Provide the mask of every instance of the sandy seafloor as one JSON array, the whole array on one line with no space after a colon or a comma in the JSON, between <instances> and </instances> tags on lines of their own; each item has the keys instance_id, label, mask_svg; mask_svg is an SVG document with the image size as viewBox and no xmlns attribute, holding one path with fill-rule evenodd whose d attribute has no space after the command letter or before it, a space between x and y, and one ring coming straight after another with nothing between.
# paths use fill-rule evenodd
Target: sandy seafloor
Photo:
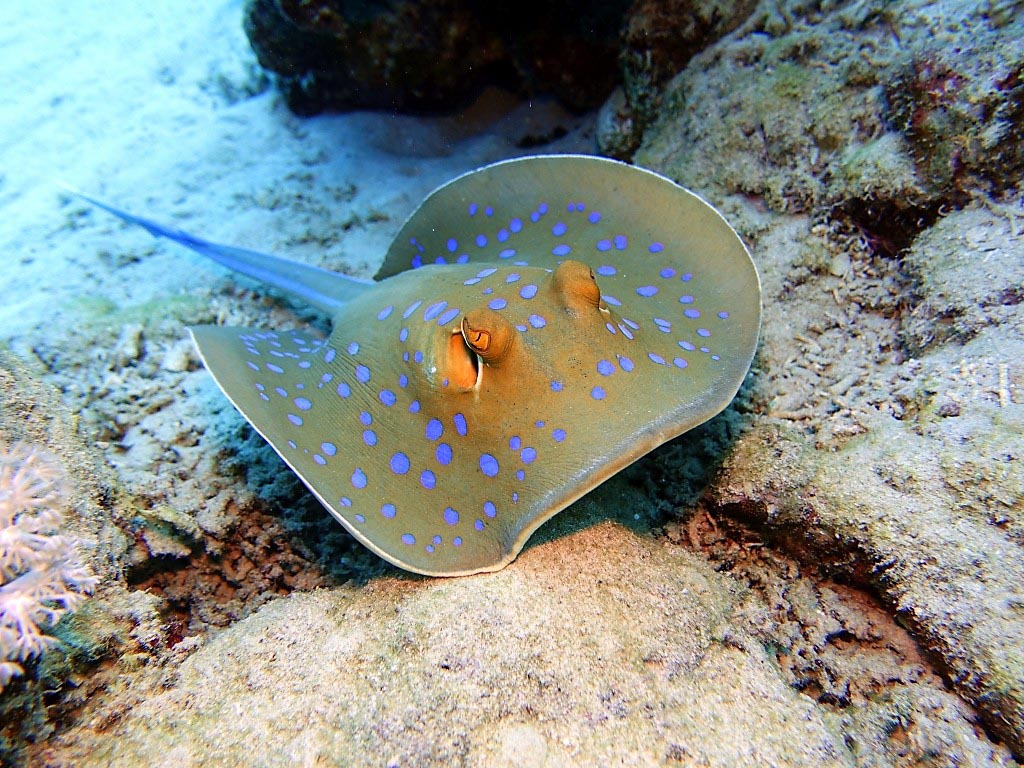
<instances>
[{"instance_id":1,"label":"sandy seafloor","mask_svg":"<svg viewBox=\"0 0 1024 768\"><path fill-rule=\"evenodd\" d=\"M546 526L516 564L497 575L446 581L405 578L347 540L227 405L186 342L185 324L208 322L285 327L323 321L68 196L62 183L209 238L371 278L397 229L429 190L464 171L520 153L520 141L566 129L544 152L594 152L594 118L490 93L465 114L431 119L366 112L299 119L288 111L258 66L241 29L241 1L8 2L0 6L0 322L6 439L34 439L62 458L79 488L75 526L104 585L61 635L74 652L29 676L53 685L45 695L34 682L6 693L4 759L45 765L1012 765L1010 742L1022 731L1019 438L1022 420L1019 321L993 320L964 346L939 346L915 362L893 353L898 282L860 246L838 254L805 217L764 226L757 207L731 198L723 207L742 218L741 233L756 233L766 301L793 301L785 312L767 307L758 386L699 437L701 447L672 446L599 490ZM1018 199L973 205L927 232L924 253L956 240L1020 269ZM774 549L745 526L761 514L808 535L797 546ZM978 275L955 263L958 278L929 298L962 304L983 293ZM852 331L834 319L851 293L868 310ZM727 455L741 429L755 435ZM772 415L750 430L749 413Z\"/></svg>"}]
</instances>

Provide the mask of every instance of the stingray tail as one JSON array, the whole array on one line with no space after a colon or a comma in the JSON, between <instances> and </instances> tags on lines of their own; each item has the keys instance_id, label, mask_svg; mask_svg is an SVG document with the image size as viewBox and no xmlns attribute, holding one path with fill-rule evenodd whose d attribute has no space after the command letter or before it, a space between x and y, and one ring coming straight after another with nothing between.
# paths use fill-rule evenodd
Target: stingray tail
<instances>
[{"instance_id":1,"label":"stingray tail","mask_svg":"<svg viewBox=\"0 0 1024 768\"><path fill-rule=\"evenodd\" d=\"M172 240L226 267L267 284L316 307L329 314L333 314L345 303L359 295L373 285L373 281L355 278L268 254L211 242L182 231L124 211L73 189L66 188L73 194L127 222L140 226L154 236Z\"/></svg>"}]
</instances>

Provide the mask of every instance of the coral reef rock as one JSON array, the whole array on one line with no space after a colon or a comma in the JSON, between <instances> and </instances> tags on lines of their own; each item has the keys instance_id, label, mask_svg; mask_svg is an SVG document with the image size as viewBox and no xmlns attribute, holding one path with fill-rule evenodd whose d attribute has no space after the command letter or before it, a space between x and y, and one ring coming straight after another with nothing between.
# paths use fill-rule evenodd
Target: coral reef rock
<instances>
[{"instance_id":1,"label":"coral reef rock","mask_svg":"<svg viewBox=\"0 0 1024 768\"><path fill-rule=\"evenodd\" d=\"M469 0L392 0L372 3L361 0L321 0L313 2L250 0L245 11L245 29L262 65L274 73L291 109L303 114L328 109L374 108L419 111L447 110L470 103L486 85L497 85L532 94L552 94L572 110L595 108L608 95L617 77L617 41L627 0L601 3L588 0L535 1L510 5Z\"/></svg>"}]
</instances>

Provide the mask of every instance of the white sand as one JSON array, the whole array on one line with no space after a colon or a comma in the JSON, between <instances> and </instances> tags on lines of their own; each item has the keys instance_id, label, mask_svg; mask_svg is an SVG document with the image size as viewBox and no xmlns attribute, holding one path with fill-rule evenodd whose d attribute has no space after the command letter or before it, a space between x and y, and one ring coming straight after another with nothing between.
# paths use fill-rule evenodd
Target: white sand
<instances>
[{"instance_id":1,"label":"white sand","mask_svg":"<svg viewBox=\"0 0 1024 768\"><path fill-rule=\"evenodd\" d=\"M57 310L81 295L107 299L122 307L229 279L226 271L203 264L201 260L66 197L57 184L61 181L126 208L217 240L372 276L397 228L429 189L473 167L519 153L514 140L528 133L542 133L554 123L578 129L545 151L590 151L589 121L571 119L549 105L515 105L506 97L492 95L464 116L429 120L378 113L356 113L303 119L293 116L260 71L242 30L242 0L5 0L0 5L0 185L0 340L25 355L50 321L71 322ZM343 232L342 224L356 217L360 223Z\"/></svg>"}]
</instances>

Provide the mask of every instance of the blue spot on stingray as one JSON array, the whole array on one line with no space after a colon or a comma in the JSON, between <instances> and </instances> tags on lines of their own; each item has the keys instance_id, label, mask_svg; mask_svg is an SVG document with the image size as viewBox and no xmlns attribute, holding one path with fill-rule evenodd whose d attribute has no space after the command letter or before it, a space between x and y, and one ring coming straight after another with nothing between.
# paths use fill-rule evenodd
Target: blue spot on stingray
<instances>
[{"instance_id":1,"label":"blue spot on stingray","mask_svg":"<svg viewBox=\"0 0 1024 768\"><path fill-rule=\"evenodd\" d=\"M371 375L369 368L363 365L356 365L355 371L356 379L362 383L366 383L369 382Z\"/></svg>"},{"instance_id":2,"label":"blue spot on stingray","mask_svg":"<svg viewBox=\"0 0 1024 768\"><path fill-rule=\"evenodd\" d=\"M336 350L332 348L328 348L325 353L323 358L325 363L331 363L335 358L336 354Z\"/></svg>"},{"instance_id":3,"label":"blue spot on stingray","mask_svg":"<svg viewBox=\"0 0 1024 768\"><path fill-rule=\"evenodd\" d=\"M567 230L566 224L559 222L552 227L552 234L557 237L564 235Z\"/></svg>"},{"instance_id":4,"label":"blue spot on stingray","mask_svg":"<svg viewBox=\"0 0 1024 768\"><path fill-rule=\"evenodd\" d=\"M425 431L425 435L428 440L434 441L440 438L443 433L443 425L441 421L433 417L428 423Z\"/></svg>"},{"instance_id":5,"label":"blue spot on stingray","mask_svg":"<svg viewBox=\"0 0 1024 768\"><path fill-rule=\"evenodd\" d=\"M494 266L490 268L486 268L477 273L477 277L482 278L488 277L492 275L498 271Z\"/></svg>"},{"instance_id":6,"label":"blue spot on stingray","mask_svg":"<svg viewBox=\"0 0 1024 768\"><path fill-rule=\"evenodd\" d=\"M437 447L435 453L436 458L439 463L446 466L450 464L453 456L451 446L446 443L440 443Z\"/></svg>"},{"instance_id":7,"label":"blue spot on stingray","mask_svg":"<svg viewBox=\"0 0 1024 768\"><path fill-rule=\"evenodd\" d=\"M417 254L410 260L410 265L415 269L422 267L423 261L421 255Z\"/></svg>"},{"instance_id":8,"label":"blue spot on stingray","mask_svg":"<svg viewBox=\"0 0 1024 768\"><path fill-rule=\"evenodd\" d=\"M390 407L394 405L397 399L395 393L389 389L384 389L378 394L381 401L385 406Z\"/></svg>"},{"instance_id":9,"label":"blue spot on stingray","mask_svg":"<svg viewBox=\"0 0 1024 768\"><path fill-rule=\"evenodd\" d=\"M657 253L661 252L664 248L663 244L659 242L653 242L648 249L650 253Z\"/></svg>"},{"instance_id":10,"label":"blue spot on stingray","mask_svg":"<svg viewBox=\"0 0 1024 768\"><path fill-rule=\"evenodd\" d=\"M409 471L410 465L410 461L407 455L401 452L396 452L391 458L389 463L392 471L397 474L405 474Z\"/></svg>"},{"instance_id":11,"label":"blue spot on stingray","mask_svg":"<svg viewBox=\"0 0 1024 768\"><path fill-rule=\"evenodd\" d=\"M259 366L251 361L246 361L246 365L252 370L254 371L258 371L260 370Z\"/></svg>"},{"instance_id":12,"label":"blue spot on stingray","mask_svg":"<svg viewBox=\"0 0 1024 768\"><path fill-rule=\"evenodd\" d=\"M407 387L408 383L408 376L405 374L401 374L399 378L399 387L403 388Z\"/></svg>"},{"instance_id":13,"label":"blue spot on stingray","mask_svg":"<svg viewBox=\"0 0 1024 768\"><path fill-rule=\"evenodd\" d=\"M670 267L666 267L661 269L659 273L660 277L666 279L670 279L674 277L676 273L674 269Z\"/></svg>"},{"instance_id":14,"label":"blue spot on stingray","mask_svg":"<svg viewBox=\"0 0 1024 768\"><path fill-rule=\"evenodd\" d=\"M311 401L303 397L299 397L294 399L295 406L301 410L310 410L312 406Z\"/></svg>"},{"instance_id":15,"label":"blue spot on stingray","mask_svg":"<svg viewBox=\"0 0 1024 768\"><path fill-rule=\"evenodd\" d=\"M447 306L447 301L442 300L431 305L425 310L423 317L424 321L430 321L435 319Z\"/></svg>"},{"instance_id":16,"label":"blue spot on stingray","mask_svg":"<svg viewBox=\"0 0 1024 768\"><path fill-rule=\"evenodd\" d=\"M701 314L699 310L692 308L687 308L684 312L684 314L687 318L694 319L700 318Z\"/></svg>"},{"instance_id":17,"label":"blue spot on stingray","mask_svg":"<svg viewBox=\"0 0 1024 768\"><path fill-rule=\"evenodd\" d=\"M728 319L730 314L726 311L722 311L717 313L717 316L721 319Z\"/></svg>"},{"instance_id":18,"label":"blue spot on stingray","mask_svg":"<svg viewBox=\"0 0 1024 768\"><path fill-rule=\"evenodd\" d=\"M540 214L535 211L530 214L529 218L530 218L531 222L536 223L538 222L540 218Z\"/></svg>"},{"instance_id":19,"label":"blue spot on stingray","mask_svg":"<svg viewBox=\"0 0 1024 768\"><path fill-rule=\"evenodd\" d=\"M620 323L618 327L622 333L627 339L632 340L635 338L629 328L624 325Z\"/></svg>"},{"instance_id":20,"label":"blue spot on stingray","mask_svg":"<svg viewBox=\"0 0 1024 768\"><path fill-rule=\"evenodd\" d=\"M547 203L542 203L538 207L538 211L541 215L545 215L548 211L548 207Z\"/></svg>"},{"instance_id":21,"label":"blue spot on stingray","mask_svg":"<svg viewBox=\"0 0 1024 768\"><path fill-rule=\"evenodd\" d=\"M561 244L552 249L552 254L556 256L565 256L571 254L571 247L565 244Z\"/></svg>"},{"instance_id":22,"label":"blue spot on stingray","mask_svg":"<svg viewBox=\"0 0 1024 768\"><path fill-rule=\"evenodd\" d=\"M634 330L639 330L639 325L634 321L628 318L623 318L623 322L627 325Z\"/></svg>"},{"instance_id":23,"label":"blue spot on stingray","mask_svg":"<svg viewBox=\"0 0 1024 768\"><path fill-rule=\"evenodd\" d=\"M497 514L496 506L490 501L486 501L483 506L484 512L487 517L492 518Z\"/></svg>"},{"instance_id":24,"label":"blue spot on stingray","mask_svg":"<svg viewBox=\"0 0 1024 768\"><path fill-rule=\"evenodd\" d=\"M476 215L479 206L475 203L470 203L468 207L468 212L471 217Z\"/></svg>"},{"instance_id":25,"label":"blue spot on stingray","mask_svg":"<svg viewBox=\"0 0 1024 768\"><path fill-rule=\"evenodd\" d=\"M603 359L597 363L597 371L604 376L608 376L614 373L615 369L614 365L610 361Z\"/></svg>"},{"instance_id":26,"label":"blue spot on stingray","mask_svg":"<svg viewBox=\"0 0 1024 768\"><path fill-rule=\"evenodd\" d=\"M422 351L418 350L414 352L413 358L415 363L419 364L423 362L424 357Z\"/></svg>"},{"instance_id":27,"label":"blue spot on stingray","mask_svg":"<svg viewBox=\"0 0 1024 768\"><path fill-rule=\"evenodd\" d=\"M287 390L282 387L275 387L274 390L279 396L283 397L287 397Z\"/></svg>"},{"instance_id":28,"label":"blue spot on stingray","mask_svg":"<svg viewBox=\"0 0 1024 768\"><path fill-rule=\"evenodd\" d=\"M521 469L516 471L516 478L521 481L525 480L525 471Z\"/></svg>"},{"instance_id":29,"label":"blue spot on stingray","mask_svg":"<svg viewBox=\"0 0 1024 768\"><path fill-rule=\"evenodd\" d=\"M367 478L365 474L361 469L357 468L351 476L351 482L353 486L359 489L365 488L367 484Z\"/></svg>"},{"instance_id":30,"label":"blue spot on stingray","mask_svg":"<svg viewBox=\"0 0 1024 768\"><path fill-rule=\"evenodd\" d=\"M608 331L612 334L617 334L617 330L615 326L610 322L606 322L605 326Z\"/></svg>"},{"instance_id":31,"label":"blue spot on stingray","mask_svg":"<svg viewBox=\"0 0 1024 768\"><path fill-rule=\"evenodd\" d=\"M401 536L403 543L410 546L415 544L415 538L413 534L409 533L405 533Z\"/></svg>"},{"instance_id":32,"label":"blue spot on stingray","mask_svg":"<svg viewBox=\"0 0 1024 768\"><path fill-rule=\"evenodd\" d=\"M552 391L557 392L561 392L563 389L563 383L560 381L551 381L551 387Z\"/></svg>"},{"instance_id":33,"label":"blue spot on stingray","mask_svg":"<svg viewBox=\"0 0 1024 768\"><path fill-rule=\"evenodd\" d=\"M358 354L360 347L357 342L352 342L348 345L347 350L349 355L354 355Z\"/></svg>"},{"instance_id":34,"label":"blue spot on stingray","mask_svg":"<svg viewBox=\"0 0 1024 768\"><path fill-rule=\"evenodd\" d=\"M476 236L475 242L478 248L484 248L487 244L487 238L484 234L480 234Z\"/></svg>"},{"instance_id":35,"label":"blue spot on stingray","mask_svg":"<svg viewBox=\"0 0 1024 768\"><path fill-rule=\"evenodd\" d=\"M485 215L488 217L492 217L494 213L494 210L492 206L487 206L485 209Z\"/></svg>"},{"instance_id":36,"label":"blue spot on stingray","mask_svg":"<svg viewBox=\"0 0 1024 768\"><path fill-rule=\"evenodd\" d=\"M485 526L484 522L478 518L474 523L474 526L476 530L480 531L484 530Z\"/></svg>"},{"instance_id":37,"label":"blue spot on stingray","mask_svg":"<svg viewBox=\"0 0 1024 768\"><path fill-rule=\"evenodd\" d=\"M414 400L409 407L409 412L414 413L418 413L420 410L420 404L418 400Z\"/></svg>"},{"instance_id":38,"label":"blue spot on stingray","mask_svg":"<svg viewBox=\"0 0 1024 768\"><path fill-rule=\"evenodd\" d=\"M507 305L507 301L503 298L495 298L488 303L488 307L493 310L499 310L505 308Z\"/></svg>"},{"instance_id":39,"label":"blue spot on stingray","mask_svg":"<svg viewBox=\"0 0 1024 768\"><path fill-rule=\"evenodd\" d=\"M446 244L448 251L454 254L458 248L458 243L456 239L450 237Z\"/></svg>"},{"instance_id":40,"label":"blue spot on stingray","mask_svg":"<svg viewBox=\"0 0 1024 768\"><path fill-rule=\"evenodd\" d=\"M611 295L606 294L603 298L607 304L614 306L621 306L621 301L615 297Z\"/></svg>"},{"instance_id":41,"label":"blue spot on stingray","mask_svg":"<svg viewBox=\"0 0 1024 768\"><path fill-rule=\"evenodd\" d=\"M381 508L381 514L386 518L391 519L395 517L397 512L396 508L393 504L389 503L384 503Z\"/></svg>"},{"instance_id":42,"label":"blue spot on stingray","mask_svg":"<svg viewBox=\"0 0 1024 768\"><path fill-rule=\"evenodd\" d=\"M443 516L446 523L451 526L457 525L460 518L458 511L449 506L444 511Z\"/></svg>"},{"instance_id":43,"label":"blue spot on stingray","mask_svg":"<svg viewBox=\"0 0 1024 768\"><path fill-rule=\"evenodd\" d=\"M344 507L348 507L352 506L352 502L350 498L342 496L339 501L340 505Z\"/></svg>"},{"instance_id":44,"label":"blue spot on stingray","mask_svg":"<svg viewBox=\"0 0 1024 768\"><path fill-rule=\"evenodd\" d=\"M368 429L363 431L362 436L364 443L368 446L372 447L376 445L378 440L376 433L372 430Z\"/></svg>"},{"instance_id":45,"label":"blue spot on stingray","mask_svg":"<svg viewBox=\"0 0 1024 768\"><path fill-rule=\"evenodd\" d=\"M552 433L552 437L556 442L560 442L564 441L567 435L565 430L560 428L556 428Z\"/></svg>"},{"instance_id":46,"label":"blue spot on stingray","mask_svg":"<svg viewBox=\"0 0 1024 768\"><path fill-rule=\"evenodd\" d=\"M510 450L517 451L521 448L521 438L517 435L510 438L509 443Z\"/></svg>"},{"instance_id":47,"label":"blue spot on stingray","mask_svg":"<svg viewBox=\"0 0 1024 768\"><path fill-rule=\"evenodd\" d=\"M523 223L521 219L517 217L518 218L513 218L510 222L509 228L513 233L517 233L521 231L523 226Z\"/></svg>"},{"instance_id":48,"label":"blue spot on stingray","mask_svg":"<svg viewBox=\"0 0 1024 768\"><path fill-rule=\"evenodd\" d=\"M627 238L623 235L616 235L614 238L614 245L617 250L622 250L626 249L627 245Z\"/></svg>"},{"instance_id":49,"label":"blue spot on stingray","mask_svg":"<svg viewBox=\"0 0 1024 768\"><path fill-rule=\"evenodd\" d=\"M643 297L652 297L658 293L658 287L651 285L647 285L636 288L636 293Z\"/></svg>"},{"instance_id":50,"label":"blue spot on stingray","mask_svg":"<svg viewBox=\"0 0 1024 768\"><path fill-rule=\"evenodd\" d=\"M681 276L681 280L684 282L688 282L692 280L693 278L693 274L691 273L686 273Z\"/></svg>"},{"instance_id":51,"label":"blue spot on stingray","mask_svg":"<svg viewBox=\"0 0 1024 768\"><path fill-rule=\"evenodd\" d=\"M403 318L408 319L419 307L423 303L422 300L418 300L409 306L403 313Z\"/></svg>"},{"instance_id":52,"label":"blue spot on stingray","mask_svg":"<svg viewBox=\"0 0 1024 768\"><path fill-rule=\"evenodd\" d=\"M503 228L498 231L496 238L499 242L504 243L509 239L510 235L508 229Z\"/></svg>"},{"instance_id":53,"label":"blue spot on stingray","mask_svg":"<svg viewBox=\"0 0 1024 768\"><path fill-rule=\"evenodd\" d=\"M619 356L619 364L623 371L630 372L634 370L634 365L633 361L629 358L625 356Z\"/></svg>"},{"instance_id":54,"label":"blue spot on stingray","mask_svg":"<svg viewBox=\"0 0 1024 768\"><path fill-rule=\"evenodd\" d=\"M480 456L479 465L483 474L489 477L495 477L499 471L499 465L497 459L491 454L484 453Z\"/></svg>"},{"instance_id":55,"label":"blue spot on stingray","mask_svg":"<svg viewBox=\"0 0 1024 768\"><path fill-rule=\"evenodd\" d=\"M277 365L269 362L266 366L269 371L276 373L281 374L285 371L281 367Z\"/></svg>"},{"instance_id":56,"label":"blue spot on stingray","mask_svg":"<svg viewBox=\"0 0 1024 768\"><path fill-rule=\"evenodd\" d=\"M432 540L433 545L439 545L441 544L443 540L441 536L439 535L435 535Z\"/></svg>"},{"instance_id":57,"label":"blue spot on stingray","mask_svg":"<svg viewBox=\"0 0 1024 768\"><path fill-rule=\"evenodd\" d=\"M590 393L592 398L596 400L602 400L606 397L606 393L604 389L599 386L595 386Z\"/></svg>"},{"instance_id":58,"label":"blue spot on stingray","mask_svg":"<svg viewBox=\"0 0 1024 768\"><path fill-rule=\"evenodd\" d=\"M443 326L455 318L461 311L457 308L450 308L439 317L437 323L439 326Z\"/></svg>"},{"instance_id":59,"label":"blue spot on stingray","mask_svg":"<svg viewBox=\"0 0 1024 768\"><path fill-rule=\"evenodd\" d=\"M328 442L321 443L321 449L323 453L329 456L333 456L336 455L337 449L336 445L332 443Z\"/></svg>"},{"instance_id":60,"label":"blue spot on stingray","mask_svg":"<svg viewBox=\"0 0 1024 768\"><path fill-rule=\"evenodd\" d=\"M381 321L389 317L393 310L393 305L388 305L381 310L377 316L377 320Z\"/></svg>"},{"instance_id":61,"label":"blue spot on stingray","mask_svg":"<svg viewBox=\"0 0 1024 768\"><path fill-rule=\"evenodd\" d=\"M351 390L348 384L344 382L340 382L337 388L338 395L344 398L348 398L351 394Z\"/></svg>"},{"instance_id":62,"label":"blue spot on stingray","mask_svg":"<svg viewBox=\"0 0 1024 768\"><path fill-rule=\"evenodd\" d=\"M710 331L704 328L698 328L697 333L698 335L706 338L711 336Z\"/></svg>"},{"instance_id":63,"label":"blue spot on stingray","mask_svg":"<svg viewBox=\"0 0 1024 768\"><path fill-rule=\"evenodd\" d=\"M601 214L596 211L590 213L588 217L588 221L593 224L598 223L601 219Z\"/></svg>"},{"instance_id":64,"label":"blue spot on stingray","mask_svg":"<svg viewBox=\"0 0 1024 768\"><path fill-rule=\"evenodd\" d=\"M505 282L509 284L516 282L521 278L521 274L514 272L510 272L506 277Z\"/></svg>"},{"instance_id":65,"label":"blue spot on stingray","mask_svg":"<svg viewBox=\"0 0 1024 768\"><path fill-rule=\"evenodd\" d=\"M677 367L681 369L688 367L688 362L684 359L680 357L673 358L673 364Z\"/></svg>"},{"instance_id":66,"label":"blue spot on stingray","mask_svg":"<svg viewBox=\"0 0 1024 768\"><path fill-rule=\"evenodd\" d=\"M453 546L457 547L461 547L463 540L461 537L457 536L455 537L454 537L452 542Z\"/></svg>"},{"instance_id":67,"label":"blue spot on stingray","mask_svg":"<svg viewBox=\"0 0 1024 768\"><path fill-rule=\"evenodd\" d=\"M295 414L289 413L287 415L288 420L294 425L298 426L302 426L303 422L302 418Z\"/></svg>"},{"instance_id":68,"label":"blue spot on stingray","mask_svg":"<svg viewBox=\"0 0 1024 768\"><path fill-rule=\"evenodd\" d=\"M420 484L426 489L433 489L436 484L436 477L431 470L422 470L420 477Z\"/></svg>"},{"instance_id":69,"label":"blue spot on stingray","mask_svg":"<svg viewBox=\"0 0 1024 768\"><path fill-rule=\"evenodd\" d=\"M504 249L499 254L499 258L504 259L508 259L514 256L517 252L513 249Z\"/></svg>"},{"instance_id":70,"label":"blue spot on stingray","mask_svg":"<svg viewBox=\"0 0 1024 768\"><path fill-rule=\"evenodd\" d=\"M603 276L612 276L616 274L617 270L613 266L609 265L603 265L598 267L595 271L599 274Z\"/></svg>"},{"instance_id":71,"label":"blue spot on stingray","mask_svg":"<svg viewBox=\"0 0 1024 768\"><path fill-rule=\"evenodd\" d=\"M665 365L665 359L661 356L651 351L648 355L649 359L653 362L660 365Z\"/></svg>"},{"instance_id":72,"label":"blue spot on stingray","mask_svg":"<svg viewBox=\"0 0 1024 768\"><path fill-rule=\"evenodd\" d=\"M465 417L462 413L456 413L453 418L453 420L457 433L461 436L466 436L467 432L467 423Z\"/></svg>"},{"instance_id":73,"label":"blue spot on stingray","mask_svg":"<svg viewBox=\"0 0 1024 768\"><path fill-rule=\"evenodd\" d=\"M355 520L359 523L365 523L365 517L361 514L355 514L354 516Z\"/></svg>"},{"instance_id":74,"label":"blue spot on stingray","mask_svg":"<svg viewBox=\"0 0 1024 768\"><path fill-rule=\"evenodd\" d=\"M522 449L521 456L522 461L526 464L530 464L536 459L537 455L537 451L532 447L526 447Z\"/></svg>"},{"instance_id":75,"label":"blue spot on stingray","mask_svg":"<svg viewBox=\"0 0 1024 768\"><path fill-rule=\"evenodd\" d=\"M368 426L373 423L373 417L369 412L364 410L360 414L360 420L363 425Z\"/></svg>"},{"instance_id":76,"label":"blue spot on stingray","mask_svg":"<svg viewBox=\"0 0 1024 768\"><path fill-rule=\"evenodd\" d=\"M533 284L527 284L521 289L519 293L522 298L527 300L532 299L536 295L538 291L538 287Z\"/></svg>"},{"instance_id":77,"label":"blue spot on stingray","mask_svg":"<svg viewBox=\"0 0 1024 768\"><path fill-rule=\"evenodd\" d=\"M597 242L596 246L598 251L604 252L610 250L612 246L611 242L606 239L602 239Z\"/></svg>"},{"instance_id":78,"label":"blue spot on stingray","mask_svg":"<svg viewBox=\"0 0 1024 768\"><path fill-rule=\"evenodd\" d=\"M541 316L536 314L529 315L528 321L533 328L538 329L542 328L546 326L546 322L545 318Z\"/></svg>"},{"instance_id":79,"label":"blue spot on stingray","mask_svg":"<svg viewBox=\"0 0 1024 768\"><path fill-rule=\"evenodd\" d=\"M696 349L695 345L688 341L679 341L678 345L685 350L690 351L695 351Z\"/></svg>"}]
</instances>

